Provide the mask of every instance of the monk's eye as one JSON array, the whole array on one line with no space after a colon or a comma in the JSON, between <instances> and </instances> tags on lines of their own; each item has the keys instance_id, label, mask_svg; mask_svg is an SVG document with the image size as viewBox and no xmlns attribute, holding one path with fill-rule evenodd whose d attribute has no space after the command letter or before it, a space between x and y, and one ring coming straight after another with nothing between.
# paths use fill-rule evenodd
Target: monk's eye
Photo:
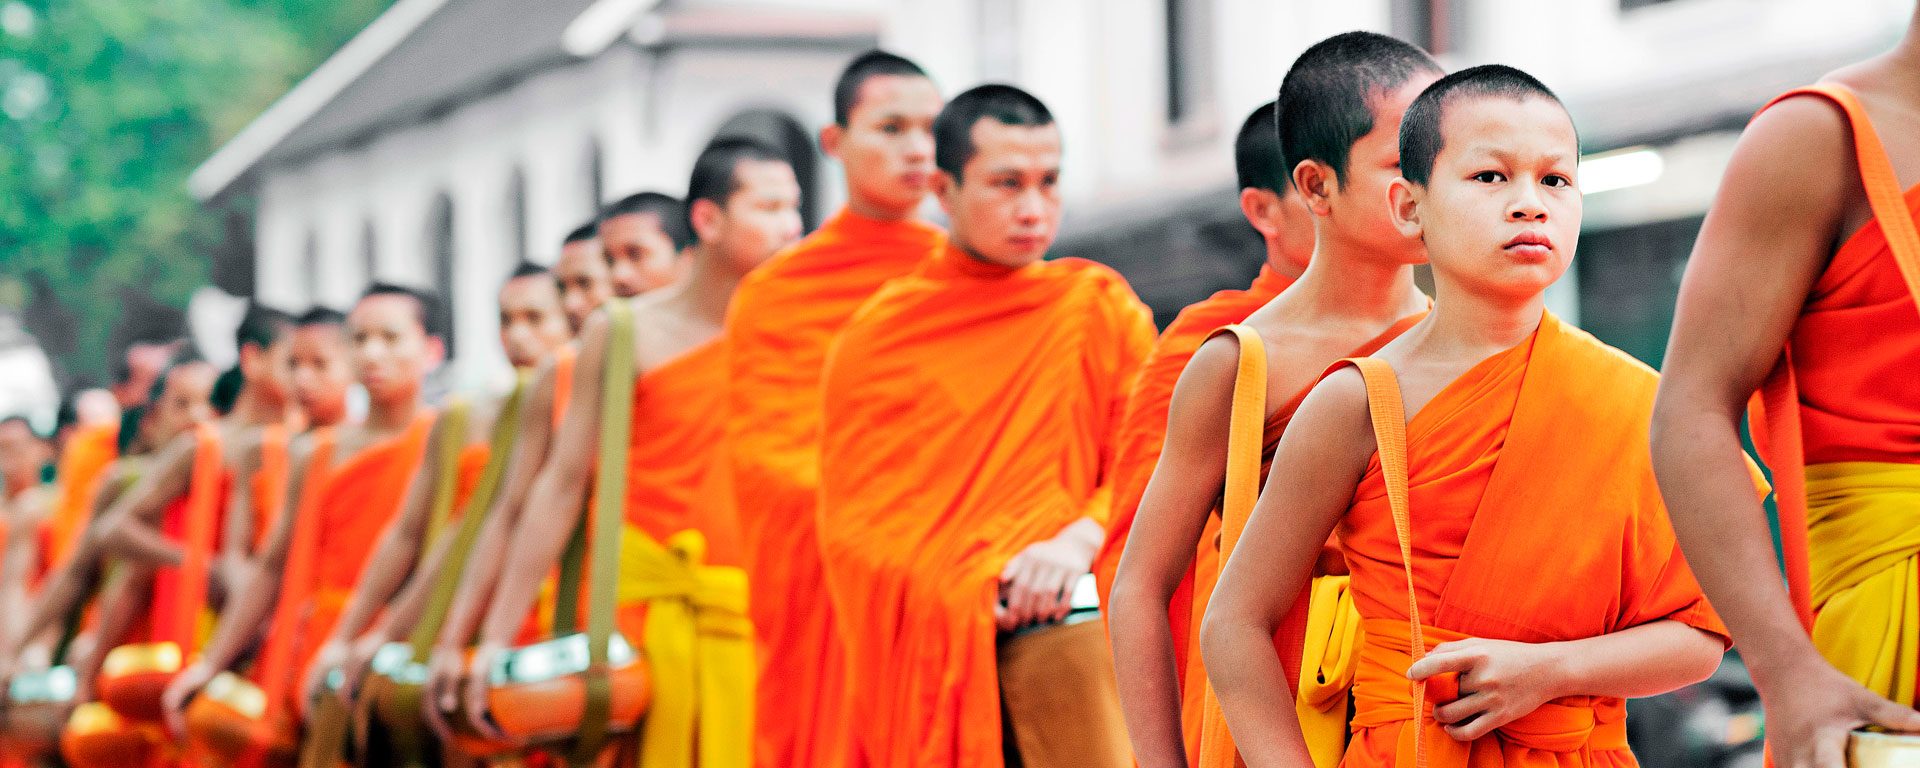
<instances>
[{"instance_id":1,"label":"monk's eye","mask_svg":"<svg viewBox=\"0 0 1920 768\"><path fill-rule=\"evenodd\" d=\"M900 135L904 130L904 126L898 121L889 121L881 126L882 132L889 135Z\"/></svg>"},{"instance_id":2,"label":"monk's eye","mask_svg":"<svg viewBox=\"0 0 1920 768\"><path fill-rule=\"evenodd\" d=\"M1554 188L1563 188L1572 187L1572 180L1561 174L1550 174L1541 180L1544 185Z\"/></svg>"},{"instance_id":3,"label":"monk's eye","mask_svg":"<svg viewBox=\"0 0 1920 768\"><path fill-rule=\"evenodd\" d=\"M1474 181L1482 183L1497 183L1505 181L1506 177L1498 171L1481 171L1470 177Z\"/></svg>"},{"instance_id":4,"label":"monk's eye","mask_svg":"<svg viewBox=\"0 0 1920 768\"><path fill-rule=\"evenodd\" d=\"M1017 190L1021 185L1020 181L1017 177L1011 176L1006 176L996 180L995 185L1003 189L1010 190Z\"/></svg>"}]
</instances>

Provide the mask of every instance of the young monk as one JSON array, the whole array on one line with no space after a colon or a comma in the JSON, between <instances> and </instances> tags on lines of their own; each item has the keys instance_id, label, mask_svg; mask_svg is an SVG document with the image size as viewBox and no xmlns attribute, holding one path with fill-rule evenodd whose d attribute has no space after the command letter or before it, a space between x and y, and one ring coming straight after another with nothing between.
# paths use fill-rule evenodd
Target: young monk
<instances>
[{"instance_id":1,"label":"young monk","mask_svg":"<svg viewBox=\"0 0 1920 768\"><path fill-rule=\"evenodd\" d=\"M150 399L123 417L134 426L117 452L121 457L103 471L100 491L92 496L96 507L86 515L92 521L73 551L46 580L29 613L21 617L17 638L37 646L20 653L30 659L47 659L57 628L92 597L109 559L104 530L110 525L112 507L125 498L157 459L158 446L170 445L213 416L209 397L217 372L205 361L189 357L170 365L154 381ZM105 611L97 620L96 642L77 653L69 649L69 658L88 681L99 660L137 620L145 606L129 597L118 601L123 608L110 621ZM121 582L149 580L151 573L129 574ZM18 649L0 648L0 660L14 657Z\"/></svg>"},{"instance_id":2,"label":"young monk","mask_svg":"<svg viewBox=\"0 0 1920 768\"><path fill-rule=\"evenodd\" d=\"M589 316L613 294L609 271L597 233L597 222L589 221L572 230L565 238L552 271L559 286L562 307L572 332L577 335Z\"/></svg>"},{"instance_id":3,"label":"young monk","mask_svg":"<svg viewBox=\"0 0 1920 768\"><path fill-rule=\"evenodd\" d=\"M467 665L467 652L493 594L506 554L535 478L549 454L555 433L567 410L578 353L577 335L593 312L616 292L592 221L569 233L555 268L564 307L574 338L557 349L534 373L522 406L520 424L506 471L481 532L475 540L430 657L422 702L424 718L444 743L454 739L445 714L456 710ZM671 228L685 227L684 210L656 208ZM529 631L522 639L539 637Z\"/></svg>"},{"instance_id":4,"label":"young monk","mask_svg":"<svg viewBox=\"0 0 1920 768\"><path fill-rule=\"evenodd\" d=\"M649 657L655 683L652 710L639 735L640 760L662 766L662 755L698 757L703 768L738 768L748 764L751 751L753 676L750 628L745 636L730 634L748 622L739 540L732 520L695 516L696 495L716 455L712 446L720 438L725 374L721 331L729 299L741 277L799 236L799 187L790 166L776 150L748 139L722 138L709 145L696 160L688 189L688 219L695 236L689 273L672 288L634 301L634 358L639 378L634 393L625 536L671 547L686 559L664 563L636 543L622 543L621 593L645 598L623 598L617 628ZM544 579L557 562L577 522L594 467L608 338L604 318L595 318L584 331L567 414L548 460L530 492L543 513L523 515L484 622L469 670L484 671L519 634ZM470 673L466 689L468 710L483 734L500 736L487 715L488 678ZM688 626L647 628L651 605L681 603L701 630ZM689 650L701 658L701 686L678 686L666 682L694 674ZM666 711L694 721L675 720Z\"/></svg>"},{"instance_id":5,"label":"young monk","mask_svg":"<svg viewBox=\"0 0 1920 768\"><path fill-rule=\"evenodd\" d=\"M1426 260L1422 244L1395 231L1384 203L1386 187L1398 176L1399 123L1406 106L1442 73L1428 54L1399 40L1366 31L1330 37L1305 51L1284 78L1276 105L1281 120L1264 137L1312 213L1318 246L1299 280L1244 320L1268 351L1262 458L1269 457L1296 405L1324 367L1343 356L1370 353L1411 326L1426 309L1427 299L1413 284L1413 266ZM1177 385L1158 411L1166 445L1144 486L1111 601L1109 624L1130 734L1143 765L1232 765L1233 747L1223 728L1206 728L1207 691L1203 666L1192 663L1191 639L1217 576L1223 549L1219 503L1228 469L1226 439L1239 353L1238 340L1225 336L1200 347L1189 366ZM1336 756L1346 730L1344 697L1337 695L1315 709L1322 760ZM1279 641L1291 684L1298 680L1307 614L1303 603ZM1186 354L1220 326L1238 319L1205 314L1209 327L1180 327L1175 354ZM1329 602L1318 609L1330 617L1342 608ZM1241 519L1227 526L1236 535Z\"/></svg>"},{"instance_id":6,"label":"young monk","mask_svg":"<svg viewBox=\"0 0 1920 768\"><path fill-rule=\"evenodd\" d=\"M122 430L120 419L96 421L79 427L63 444L55 479L61 490L49 525L50 531L49 558L56 563L64 563L79 544L81 537L89 524L104 469L118 457L117 443ZM121 413L140 406L146 401L154 382L179 347L176 343L141 342L130 345L116 369L117 378L110 392Z\"/></svg>"},{"instance_id":7,"label":"young monk","mask_svg":"<svg viewBox=\"0 0 1920 768\"><path fill-rule=\"evenodd\" d=\"M429 450L393 523L385 527L356 583L353 594L316 657L305 686L309 697L320 692L322 671L340 667L345 675L340 693L351 703L376 651L385 644L406 639L412 631L446 551L447 536L438 536L441 545L427 552L426 542L439 534L429 529L434 517L434 499L441 493L442 459ZM571 339L557 283L548 269L524 263L514 270L498 292L500 343L515 370L531 370ZM502 403L496 402L476 411L467 421L465 433L454 437L465 447L458 456L452 510L458 516L490 455L489 436ZM445 431L456 427L442 418L428 439L428 446L449 438Z\"/></svg>"},{"instance_id":8,"label":"young monk","mask_svg":"<svg viewBox=\"0 0 1920 768\"><path fill-rule=\"evenodd\" d=\"M916 64L888 52L870 51L855 58L842 73L834 91L835 122L820 131L822 150L841 161L849 194L847 206L815 232L747 276L736 293L726 329L729 354L728 444L732 490L747 550L755 625L764 651L758 706L757 762L763 766L848 766L853 713L845 708L844 663L831 605L824 591L815 525L818 486L819 378L833 334L882 283L912 271L945 236L939 228L915 218L934 171L932 125L942 103L938 89Z\"/></svg>"},{"instance_id":9,"label":"young monk","mask_svg":"<svg viewBox=\"0 0 1920 768\"><path fill-rule=\"evenodd\" d=\"M233 669L266 625L266 643L254 672L269 694L268 708L275 713L304 711L295 687L339 617L374 541L399 507L410 479L421 461L436 412L421 401L423 377L443 359L443 342L428 326L435 298L418 290L377 283L366 291L348 315L352 365L370 400L367 419L305 434L291 446L286 512L277 517L244 592L229 603L201 657L183 670L166 691L167 716L175 733L185 733L182 711L189 698L219 672Z\"/></svg>"},{"instance_id":10,"label":"young monk","mask_svg":"<svg viewBox=\"0 0 1920 768\"><path fill-rule=\"evenodd\" d=\"M597 232L615 292L624 296L633 296L670 285L687 273L690 263L686 250L690 235L685 222L673 217L675 213L684 209L679 200L659 192L639 192L609 204L600 213Z\"/></svg>"},{"instance_id":11,"label":"young monk","mask_svg":"<svg viewBox=\"0 0 1920 768\"><path fill-rule=\"evenodd\" d=\"M1920 664L1919 528L1913 515L1920 492L1920 388L1912 384L1920 363L1920 237L1914 234L1920 202L1911 185L1920 180L1920 8L1892 52L1833 72L1819 84L1782 95L1751 122L1734 153L1683 280L1653 428L1655 464L1688 558L1731 629L1763 698L1772 757L1782 767L1839 766L1850 729L1868 726L1920 732L1915 671ZM1752 396L1753 435L1775 479L1789 590L1783 591L1763 506L1739 494L1739 416Z\"/></svg>"},{"instance_id":12,"label":"young monk","mask_svg":"<svg viewBox=\"0 0 1920 768\"><path fill-rule=\"evenodd\" d=\"M1326 538L1338 526L1365 635L1355 682L1353 732L1342 766L1633 766L1626 742L1624 698L1656 694L1706 678L1718 666L1725 635L1677 552L1643 447L1656 379L1652 370L1544 312L1543 291L1568 268L1580 230L1579 142L1566 110L1545 86L1518 70L1495 65L1466 69L1437 81L1408 107L1400 133L1402 175L1389 190L1393 220L1404 235L1424 240L1436 275L1433 312L1373 357L1342 361L1302 401L1278 447L1267 485L1213 595L1201 635L1208 673L1248 766L1303 766L1311 762L1271 637L1314 568Z\"/></svg>"},{"instance_id":13,"label":"young monk","mask_svg":"<svg viewBox=\"0 0 1920 768\"><path fill-rule=\"evenodd\" d=\"M913 274L887 283L844 327L823 373L819 536L826 577L846 649L851 707L864 757L876 765L959 766L1000 765L1003 752L994 634L1061 619L1069 611L1068 593L1093 562L1108 509L1105 467L1127 386L1151 344L1153 328L1146 310L1118 273L1079 258L1042 262L1058 227L1061 135L1044 103L1016 87L987 84L953 98L935 120L936 194L951 221L952 233Z\"/></svg>"},{"instance_id":14,"label":"young monk","mask_svg":"<svg viewBox=\"0 0 1920 768\"><path fill-rule=\"evenodd\" d=\"M346 315L330 308L314 307L296 318L288 362L289 368L287 375L294 401L306 430L337 426L348 417L348 391L355 378Z\"/></svg>"}]
</instances>

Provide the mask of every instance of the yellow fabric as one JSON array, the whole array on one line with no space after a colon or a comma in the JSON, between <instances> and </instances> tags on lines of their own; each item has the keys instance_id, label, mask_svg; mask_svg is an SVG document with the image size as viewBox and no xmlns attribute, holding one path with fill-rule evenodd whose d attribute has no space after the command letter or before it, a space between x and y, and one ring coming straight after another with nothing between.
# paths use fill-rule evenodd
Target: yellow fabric
<instances>
[{"instance_id":1,"label":"yellow fabric","mask_svg":"<svg viewBox=\"0 0 1920 768\"><path fill-rule=\"evenodd\" d=\"M1361 637L1361 619L1350 592L1350 578L1346 576L1321 576L1312 582L1301 669L1297 687L1296 713L1315 765L1326 768L1339 765L1344 754L1348 732L1348 704L1358 660Z\"/></svg>"},{"instance_id":2,"label":"yellow fabric","mask_svg":"<svg viewBox=\"0 0 1920 768\"><path fill-rule=\"evenodd\" d=\"M622 535L618 600L623 605L643 603L647 606L642 649L652 672L653 698L640 735L639 764L651 768L750 768L752 757L757 662L752 621L748 617L748 579L744 568L706 565L707 539L699 530L688 529L672 535L663 547L630 522Z\"/></svg>"},{"instance_id":3,"label":"yellow fabric","mask_svg":"<svg viewBox=\"0 0 1920 768\"><path fill-rule=\"evenodd\" d=\"M1920 658L1920 514L1920 465L1868 462L1814 464L1806 468L1810 585L1816 616L1813 634L1815 645L1832 664L1878 694L1908 706L1915 705L1916 668Z\"/></svg>"}]
</instances>

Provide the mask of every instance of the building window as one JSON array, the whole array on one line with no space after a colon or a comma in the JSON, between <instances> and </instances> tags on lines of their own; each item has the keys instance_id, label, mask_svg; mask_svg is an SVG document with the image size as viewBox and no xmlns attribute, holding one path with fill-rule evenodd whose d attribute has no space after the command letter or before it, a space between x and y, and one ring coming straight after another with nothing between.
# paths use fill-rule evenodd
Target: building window
<instances>
[{"instance_id":1,"label":"building window","mask_svg":"<svg viewBox=\"0 0 1920 768\"><path fill-rule=\"evenodd\" d=\"M316 307L324 304L323 279L317 231L309 229L303 242L301 273L303 275L308 292L309 303Z\"/></svg>"},{"instance_id":2,"label":"building window","mask_svg":"<svg viewBox=\"0 0 1920 768\"><path fill-rule=\"evenodd\" d=\"M529 258L528 239L528 207L525 172L516 166L508 182L507 200L510 229L512 263L516 265L527 262Z\"/></svg>"},{"instance_id":3,"label":"building window","mask_svg":"<svg viewBox=\"0 0 1920 768\"><path fill-rule=\"evenodd\" d=\"M1165 0L1164 6L1166 26L1166 108L1169 125L1178 125L1199 119L1204 123L1210 119L1213 106L1212 17L1212 0Z\"/></svg>"},{"instance_id":4,"label":"building window","mask_svg":"<svg viewBox=\"0 0 1920 768\"><path fill-rule=\"evenodd\" d=\"M604 163L602 147L598 137L591 137L589 141L587 153L585 173L589 198L589 210L597 217L599 210L606 202L604 186Z\"/></svg>"},{"instance_id":5,"label":"building window","mask_svg":"<svg viewBox=\"0 0 1920 768\"><path fill-rule=\"evenodd\" d=\"M376 233L373 222L369 219L363 223L361 238L361 247L364 272L367 284L372 284L380 281L380 275Z\"/></svg>"},{"instance_id":6,"label":"building window","mask_svg":"<svg viewBox=\"0 0 1920 768\"><path fill-rule=\"evenodd\" d=\"M437 294L437 311L432 323L442 334L449 359L457 354L453 310L456 303L454 288L455 250L455 213L451 199L444 193L440 193L434 202L428 229L430 241L428 251L432 260L433 291Z\"/></svg>"}]
</instances>

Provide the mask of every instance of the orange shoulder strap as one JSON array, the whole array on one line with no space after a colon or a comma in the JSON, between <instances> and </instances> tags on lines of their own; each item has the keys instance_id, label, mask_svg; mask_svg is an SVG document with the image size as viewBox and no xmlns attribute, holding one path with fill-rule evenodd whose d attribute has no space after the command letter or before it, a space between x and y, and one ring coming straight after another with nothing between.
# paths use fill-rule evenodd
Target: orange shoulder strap
<instances>
[{"instance_id":1,"label":"orange shoulder strap","mask_svg":"<svg viewBox=\"0 0 1920 768\"><path fill-rule=\"evenodd\" d=\"M195 429L195 445L189 480L187 502L181 542L182 560L176 585L179 592L173 599L173 615L155 618L165 623L165 631L181 648L183 657L190 657L195 645L199 616L206 603L211 554L215 541L222 487L221 474L223 467L222 439L218 427L212 423L201 423Z\"/></svg>"},{"instance_id":2,"label":"orange shoulder strap","mask_svg":"<svg viewBox=\"0 0 1920 768\"><path fill-rule=\"evenodd\" d=\"M1231 333L1236 339L1240 349L1230 413L1227 460L1221 508L1222 519L1220 549L1222 564L1236 545L1257 503L1260 491L1261 452L1263 448L1268 370L1264 342L1256 330L1244 324L1232 324L1215 331L1213 337ZM1217 697L1209 684L1202 701L1200 742L1202 746L1200 761L1203 768L1241 765Z\"/></svg>"},{"instance_id":3,"label":"orange shoulder strap","mask_svg":"<svg viewBox=\"0 0 1920 768\"><path fill-rule=\"evenodd\" d=\"M1813 617L1809 585L1804 474L1805 466L1797 385L1793 374L1790 349L1783 349L1780 361L1748 406L1753 433L1765 442L1773 476L1780 523L1782 558L1791 598L1803 625L1811 631ZM1920 233L1890 161L1867 113L1851 91L1836 83L1825 83L1791 90L1768 103L1761 111L1794 96L1813 95L1825 98L1841 108L1851 125L1858 170L1875 220L1879 223L1897 266L1916 304L1920 306Z\"/></svg>"},{"instance_id":4,"label":"orange shoulder strap","mask_svg":"<svg viewBox=\"0 0 1920 768\"><path fill-rule=\"evenodd\" d=\"M307 464L298 504L292 511L294 528L277 601L260 663L270 712L286 705L298 670L294 669L296 635L297 622L312 592L317 545L321 531L319 503L332 472L335 435L330 428L315 433L313 450Z\"/></svg>"},{"instance_id":5,"label":"orange shoulder strap","mask_svg":"<svg viewBox=\"0 0 1920 768\"><path fill-rule=\"evenodd\" d=\"M1340 362L1353 365L1364 378L1370 415L1407 587L1411 659L1417 663L1425 654L1421 616L1411 568L1411 549L1408 463L1404 401L1396 376L1390 365L1378 358L1350 358ZM1415 768L1426 768L1425 729L1417 726L1419 719L1425 715L1426 680L1413 685Z\"/></svg>"}]
</instances>

